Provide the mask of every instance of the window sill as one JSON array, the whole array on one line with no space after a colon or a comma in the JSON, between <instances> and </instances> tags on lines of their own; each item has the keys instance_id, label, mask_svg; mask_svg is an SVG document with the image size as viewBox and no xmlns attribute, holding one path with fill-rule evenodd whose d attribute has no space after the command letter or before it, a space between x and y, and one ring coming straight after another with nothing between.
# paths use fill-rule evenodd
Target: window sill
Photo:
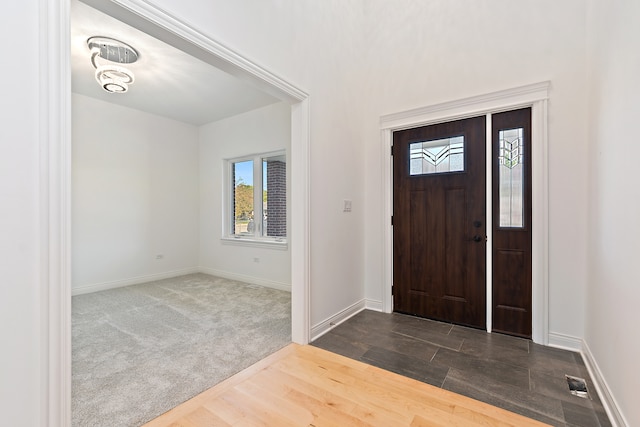
<instances>
[{"instance_id":1,"label":"window sill","mask_svg":"<svg viewBox=\"0 0 640 427\"><path fill-rule=\"evenodd\" d=\"M281 241L277 241L274 239L257 239L245 237L222 237L222 243L228 245L241 246L256 247L273 249L280 250L288 250L288 242L285 240Z\"/></svg>"}]
</instances>

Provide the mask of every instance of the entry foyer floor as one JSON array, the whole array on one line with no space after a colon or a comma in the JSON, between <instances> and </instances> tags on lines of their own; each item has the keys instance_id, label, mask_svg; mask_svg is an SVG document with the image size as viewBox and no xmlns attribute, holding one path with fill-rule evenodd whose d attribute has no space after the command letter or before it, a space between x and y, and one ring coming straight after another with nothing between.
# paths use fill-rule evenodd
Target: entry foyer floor
<instances>
[{"instance_id":1,"label":"entry foyer floor","mask_svg":"<svg viewBox=\"0 0 640 427\"><path fill-rule=\"evenodd\" d=\"M395 313L388 314L365 310L314 341L311 345L372 365L535 419L554 426L571 427L607 427L611 425L580 354L539 345L527 340L499 334L490 334L470 328ZM589 397L585 398L572 395L569 390L565 375L586 379Z\"/></svg>"}]
</instances>

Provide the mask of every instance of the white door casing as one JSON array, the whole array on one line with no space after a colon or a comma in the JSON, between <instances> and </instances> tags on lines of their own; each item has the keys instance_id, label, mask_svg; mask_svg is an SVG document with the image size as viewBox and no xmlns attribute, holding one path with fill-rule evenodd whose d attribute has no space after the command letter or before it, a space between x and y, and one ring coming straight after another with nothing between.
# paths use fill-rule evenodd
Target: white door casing
<instances>
[{"instance_id":1,"label":"white door casing","mask_svg":"<svg viewBox=\"0 0 640 427\"><path fill-rule=\"evenodd\" d=\"M528 107L532 107L532 220L533 224L532 241L532 340L538 344L548 345L549 334L548 269L548 154L547 113L550 83L547 81L433 105L387 115L380 117L381 147L384 211L382 227L384 244L381 274L383 278L382 289L382 311L389 313L393 310L392 292L393 272L393 230L390 219L393 214L393 178L392 161L390 154L394 131L456 120L481 115L487 115L487 141L491 141L491 114L499 112ZM487 223L491 217L491 144L487 144ZM487 268L487 330L491 332L491 268ZM487 249L492 246L490 227L487 227ZM487 250L487 266L491 266L491 251Z\"/></svg>"}]
</instances>

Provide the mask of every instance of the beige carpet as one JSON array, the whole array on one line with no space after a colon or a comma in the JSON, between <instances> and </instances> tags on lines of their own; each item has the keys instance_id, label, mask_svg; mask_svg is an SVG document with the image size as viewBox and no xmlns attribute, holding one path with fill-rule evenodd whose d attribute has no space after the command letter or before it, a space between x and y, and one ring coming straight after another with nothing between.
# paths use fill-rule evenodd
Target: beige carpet
<instances>
[{"instance_id":1,"label":"beige carpet","mask_svg":"<svg viewBox=\"0 0 640 427\"><path fill-rule=\"evenodd\" d=\"M185 276L73 297L72 425L79 427L96 426L139 426L290 343L290 293L201 274Z\"/></svg>"}]
</instances>

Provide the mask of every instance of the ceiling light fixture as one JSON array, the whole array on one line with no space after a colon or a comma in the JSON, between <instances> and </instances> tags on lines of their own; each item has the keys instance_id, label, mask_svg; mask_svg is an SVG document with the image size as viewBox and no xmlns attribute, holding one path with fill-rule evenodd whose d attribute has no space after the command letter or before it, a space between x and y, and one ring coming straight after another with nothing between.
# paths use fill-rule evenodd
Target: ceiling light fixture
<instances>
[{"instance_id":1,"label":"ceiling light fixture","mask_svg":"<svg viewBox=\"0 0 640 427\"><path fill-rule=\"evenodd\" d=\"M134 75L130 70L120 65L114 65L110 64L100 65L96 62L99 58L120 64L130 64L136 62L139 57L138 52L131 46L123 42L111 38L101 37L92 37L87 40L87 44L91 52L91 63L96 70L95 75L96 80L104 90L110 93L123 93L127 91L129 85L134 83Z\"/></svg>"},{"instance_id":2,"label":"ceiling light fixture","mask_svg":"<svg viewBox=\"0 0 640 427\"><path fill-rule=\"evenodd\" d=\"M132 72L123 67L111 65L104 65L97 68L95 74L95 78L104 90L111 93L125 93L128 89L128 85L134 83L134 76Z\"/></svg>"}]
</instances>

